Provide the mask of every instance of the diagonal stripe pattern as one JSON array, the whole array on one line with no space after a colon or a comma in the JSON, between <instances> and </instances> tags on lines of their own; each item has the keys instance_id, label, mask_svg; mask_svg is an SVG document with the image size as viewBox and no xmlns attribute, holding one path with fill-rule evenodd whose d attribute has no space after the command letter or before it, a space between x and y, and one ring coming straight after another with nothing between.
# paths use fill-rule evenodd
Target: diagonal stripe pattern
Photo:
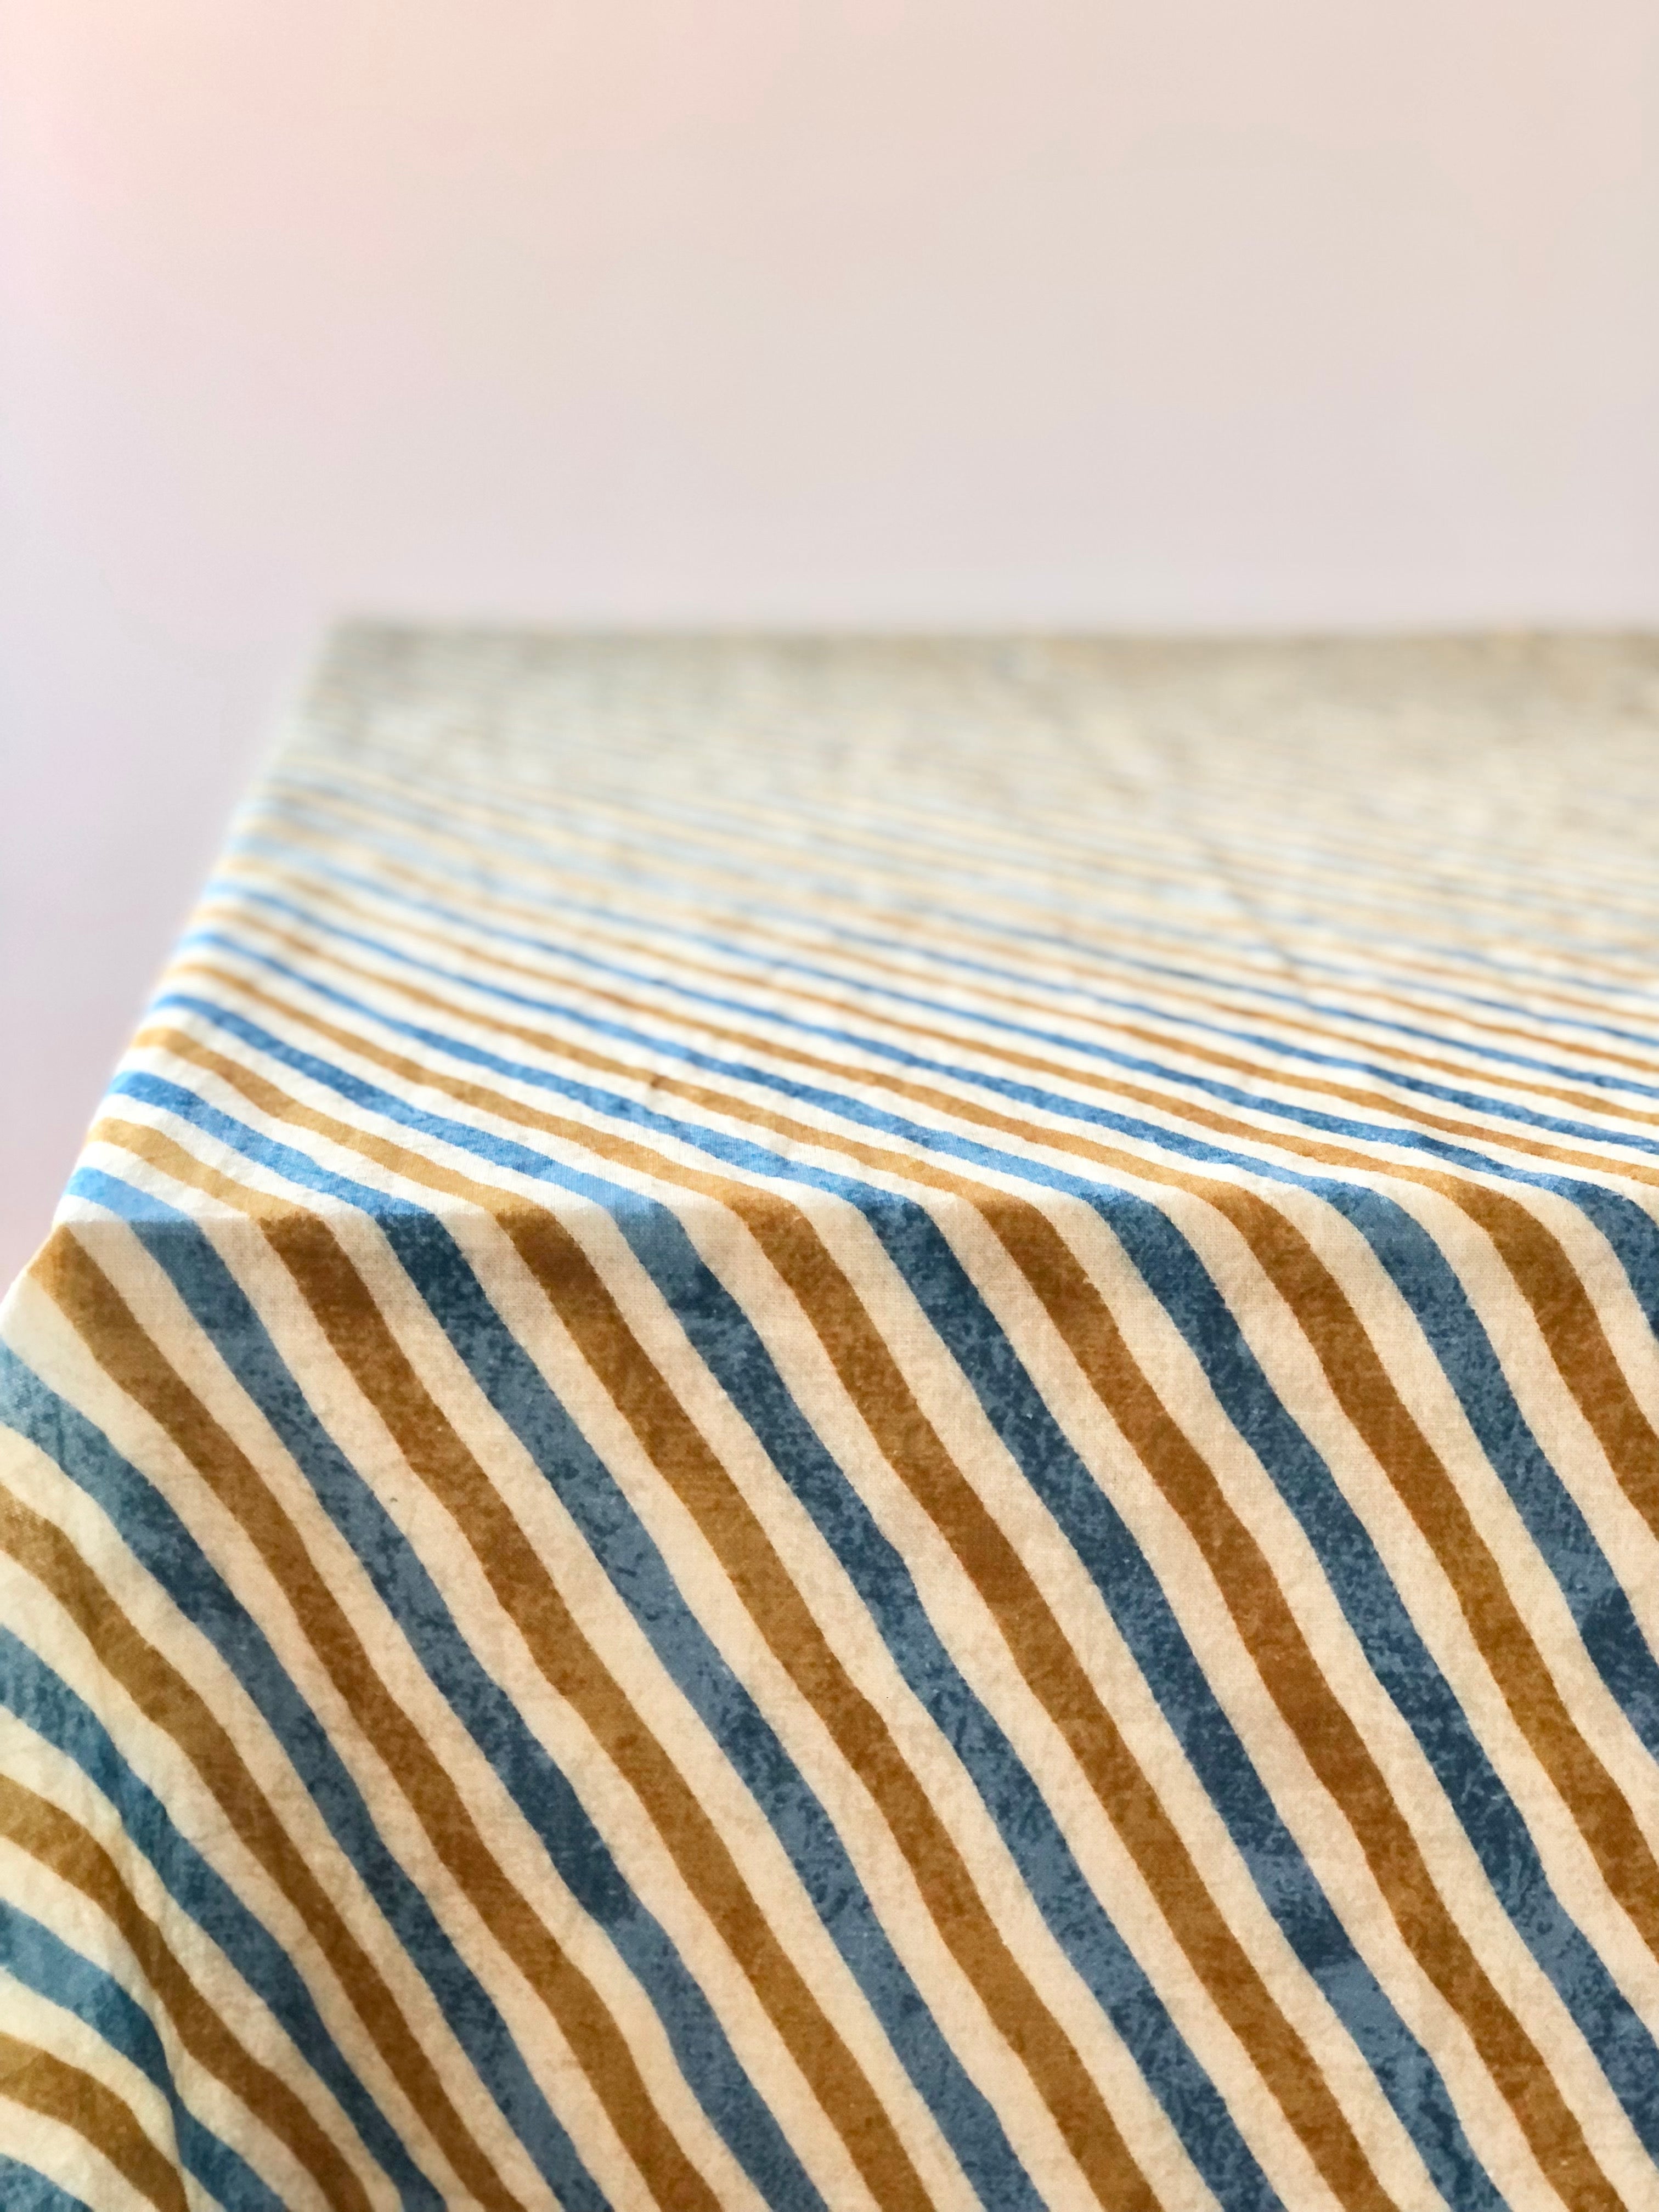
<instances>
[{"instance_id":1,"label":"diagonal stripe pattern","mask_svg":"<svg viewBox=\"0 0 1659 2212\"><path fill-rule=\"evenodd\" d=\"M605 2212L1659 2212L1659 646L1638 638L1241 645L580 637L352 627L334 638L114 1079L46 1243L3 1306L0 1395L0 2192L8 2206Z\"/></svg>"}]
</instances>

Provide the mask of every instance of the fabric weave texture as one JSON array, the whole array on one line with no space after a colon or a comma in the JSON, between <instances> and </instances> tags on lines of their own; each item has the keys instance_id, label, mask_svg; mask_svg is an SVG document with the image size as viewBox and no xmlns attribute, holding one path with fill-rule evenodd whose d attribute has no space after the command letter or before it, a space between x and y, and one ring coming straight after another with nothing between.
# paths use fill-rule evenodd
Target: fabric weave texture
<instances>
[{"instance_id":1,"label":"fabric weave texture","mask_svg":"<svg viewBox=\"0 0 1659 2212\"><path fill-rule=\"evenodd\" d=\"M0 1311L0 2195L7 2212L1659 2212L1659 640L1538 637L1312 643L583 636L355 626L334 637L117 1073L46 1244Z\"/></svg>"}]
</instances>

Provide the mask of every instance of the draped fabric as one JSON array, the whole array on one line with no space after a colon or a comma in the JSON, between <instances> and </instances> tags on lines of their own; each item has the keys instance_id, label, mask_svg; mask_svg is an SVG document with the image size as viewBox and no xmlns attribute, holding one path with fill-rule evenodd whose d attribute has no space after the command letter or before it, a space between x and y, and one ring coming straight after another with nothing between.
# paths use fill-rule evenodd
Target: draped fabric
<instances>
[{"instance_id":1,"label":"draped fabric","mask_svg":"<svg viewBox=\"0 0 1659 2212\"><path fill-rule=\"evenodd\" d=\"M685 2212L1267 2212L1659 2208L1659 645L1637 639L1249 645L586 638L356 628L337 635L252 797L104 1102L46 1243L3 1309L0 1477L0 2204L40 2212L406 2207Z\"/></svg>"}]
</instances>

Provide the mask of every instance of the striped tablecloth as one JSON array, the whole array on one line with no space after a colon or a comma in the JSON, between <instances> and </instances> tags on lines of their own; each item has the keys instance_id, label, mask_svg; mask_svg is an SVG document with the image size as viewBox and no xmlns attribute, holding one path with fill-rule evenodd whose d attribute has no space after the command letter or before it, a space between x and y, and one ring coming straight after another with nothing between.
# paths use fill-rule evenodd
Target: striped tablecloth
<instances>
[{"instance_id":1,"label":"striped tablecloth","mask_svg":"<svg viewBox=\"0 0 1659 2212\"><path fill-rule=\"evenodd\" d=\"M1562 640L1248 647L585 639L355 629L331 648L114 1079L46 1247L6 1304L0 1384L0 2202L9 2212L368 2207L864 2212L1659 2207L1659 641Z\"/></svg>"}]
</instances>

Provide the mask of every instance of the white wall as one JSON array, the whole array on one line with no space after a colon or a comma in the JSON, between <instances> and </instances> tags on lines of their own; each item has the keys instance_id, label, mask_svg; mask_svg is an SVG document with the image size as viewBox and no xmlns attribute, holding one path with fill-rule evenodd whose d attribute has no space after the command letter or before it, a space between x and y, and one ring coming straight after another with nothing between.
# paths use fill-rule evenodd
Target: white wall
<instances>
[{"instance_id":1,"label":"white wall","mask_svg":"<svg viewBox=\"0 0 1659 2212\"><path fill-rule=\"evenodd\" d=\"M1659 611L1659 12L1649 0L0 0L0 499L3 499L4 1156L0 1269L38 1237L100 1087L202 874L270 708L335 607L621 621L1273 626L1650 622Z\"/></svg>"}]
</instances>

